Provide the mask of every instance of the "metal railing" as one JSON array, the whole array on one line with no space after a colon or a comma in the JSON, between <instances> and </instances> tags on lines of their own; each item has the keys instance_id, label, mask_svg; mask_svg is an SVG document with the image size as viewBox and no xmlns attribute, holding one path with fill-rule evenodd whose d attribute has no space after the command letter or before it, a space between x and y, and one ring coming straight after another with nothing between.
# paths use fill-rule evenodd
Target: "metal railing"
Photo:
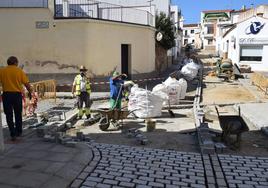
<instances>
[{"instance_id":1,"label":"metal railing","mask_svg":"<svg viewBox=\"0 0 268 188\"><path fill-rule=\"evenodd\" d=\"M137 24L141 25L145 25L154 26L154 16L149 12L145 10L140 9L129 6L128 7L124 6L111 4L92 0L55 0L55 16L54 14L55 19L65 19L69 18L74 19L88 18L120 22Z\"/></svg>"},{"instance_id":2,"label":"metal railing","mask_svg":"<svg viewBox=\"0 0 268 188\"><path fill-rule=\"evenodd\" d=\"M0 0L0 8L18 8L22 7L25 8L23 7L32 8L47 8L48 6L48 0Z\"/></svg>"}]
</instances>

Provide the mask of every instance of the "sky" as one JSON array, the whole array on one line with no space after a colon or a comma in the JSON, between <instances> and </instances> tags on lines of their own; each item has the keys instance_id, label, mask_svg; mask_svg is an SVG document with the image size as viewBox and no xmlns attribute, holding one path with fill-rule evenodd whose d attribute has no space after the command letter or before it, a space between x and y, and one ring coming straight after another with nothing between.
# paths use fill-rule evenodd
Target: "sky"
<instances>
[{"instance_id":1,"label":"sky","mask_svg":"<svg viewBox=\"0 0 268 188\"><path fill-rule=\"evenodd\" d=\"M251 7L251 3L255 8L257 5L264 4L268 4L268 0L172 0L172 5L177 5L181 8L183 16L185 21L183 22L188 24L191 23L199 23L200 21L200 15L201 11L206 10L228 9L234 9L238 10L242 8L243 5L246 5L247 8Z\"/></svg>"}]
</instances>

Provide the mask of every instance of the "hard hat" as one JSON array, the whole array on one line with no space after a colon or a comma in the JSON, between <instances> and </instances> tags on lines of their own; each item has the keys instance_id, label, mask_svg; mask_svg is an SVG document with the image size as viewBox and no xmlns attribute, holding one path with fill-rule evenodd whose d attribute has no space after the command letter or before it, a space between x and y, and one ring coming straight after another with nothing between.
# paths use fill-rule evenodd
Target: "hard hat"
<instances>
[{"instance_id":1,"label":"hard hat","mask_svg":"<svg viewBox=\"0 0 268 188\"><path fill-rule=\"evenodd\" d=\"M120 75L119 72L115 71L113 74L113 77L116 77Z\"/></svg>"},{"instance_id":2,"label":"hard hat","mask_svg":"<svg viewBox=\"0 0 268 188\"><path fill-rule=\"evenodd\" d=\"M89 69L85 69L87 68L83 65L80 66L80 71L87 71Z\"/></svg>"}]
</instances>

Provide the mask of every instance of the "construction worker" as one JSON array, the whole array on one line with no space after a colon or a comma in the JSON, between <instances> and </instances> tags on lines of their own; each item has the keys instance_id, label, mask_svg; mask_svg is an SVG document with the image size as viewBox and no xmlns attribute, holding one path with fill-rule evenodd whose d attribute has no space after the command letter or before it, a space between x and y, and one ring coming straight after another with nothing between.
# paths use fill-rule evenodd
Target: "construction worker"
<instances>
[{"instance_id":1,"label":"construction worker","mask_svg":"<svg viewBox=\"0 0 268 188\"><path fill-rule=\"evenodd\" d=\"M31 101L31 87L29 83L29 80L25 73L23 72L21 68L18 67L18 59L14 56L12 56L7 59L7 67L1 69L0 74L0 83L2 83L3 93L2 97L3 101L4 112L6 116L7 123L9 128L11 139L13 141L15 141L17 136L18 137L22 136L22 130L23 132L22 125L22 93L23 89L22 85L24 85L28 91L28 96ZM15 119L15 124L13 118L13 113L14 111Z\"/></svg>"},{"instance_id":2,"label":"construction worker","mask_svg":"<svg viewBox=\"0 0 268 188\"><path fill-rule=\"evenodd\" d=\"M125 78L126 80L127 76L126 74L119 74L119 73L115 71L109 81L110 81L110 108L113 109L121 109L121 105L122 95L124 80Z\"/></svg>"},{"instance_id":3,"label":"construction worker","mask_svg":"<svg viewBox=\"0 0 268 188\"><path fill-rule=\"evenodd\" d=\"M86 75L87 69L84 67L86 66L81 66L80 69L80 74L78 74L75 78L73 83L72 92L73 96L75 95L77 98L78 110L78 119L82 119L85 110L85 114L87 118L87 119L91 117L90 111L90 107L91 103L90 98L91 89L89 79ZM83 111L83 103L85 103L85 107Z\"/></svg>"}]
</instances>

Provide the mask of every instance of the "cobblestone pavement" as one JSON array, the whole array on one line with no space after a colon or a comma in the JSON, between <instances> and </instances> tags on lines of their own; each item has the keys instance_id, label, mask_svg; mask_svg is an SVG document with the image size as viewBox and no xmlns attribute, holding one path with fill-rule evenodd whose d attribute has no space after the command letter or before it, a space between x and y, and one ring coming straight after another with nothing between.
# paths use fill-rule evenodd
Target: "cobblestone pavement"
<instances>
[{"instance_id":1,"label":"cobblestone pavement","mask_svg":"<svg viewBox=\"0 0 268 188\"><path fill-rule=\"evenodd\" d=\"M268 158L248 157L224 155L202 155L198 153L182 152L167 150L153 149L114 145L93 143L89 145L93 151L94 155L93 161L88 165L76 180L72 183L71 187L99 187L103 188L108 187L135 187L139 188L156 187L211 187L268 187Z\"/></svg>"},{"instance_id":2,"label":"cobblestone pavement","mask_svg":"<svg viewBox=\"0 0 268 188\"><path fill-rule=\"evenodd\" d=\"M249 188L256 187L261 188L268 187L268 157L253 157L247 156L243 157L241 156L219 155L219 157L223 171L225 175L226 180L229 187Z\"/></svg>"}]
</instances>

